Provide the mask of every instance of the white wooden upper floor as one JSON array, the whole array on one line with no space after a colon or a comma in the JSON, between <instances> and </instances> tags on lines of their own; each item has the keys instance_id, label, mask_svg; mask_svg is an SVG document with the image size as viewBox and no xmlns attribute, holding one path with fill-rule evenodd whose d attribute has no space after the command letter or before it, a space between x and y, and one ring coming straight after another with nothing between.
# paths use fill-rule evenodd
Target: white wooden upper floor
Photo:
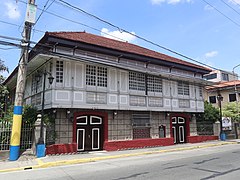
<instances>
[{"instance_id":1,"label":"white wooden upper floor","mask_svg":"<svg viewBox=\"0 0 240 180\"><path fill-rule=\"evenodd\" d=\"M28 75L25 95L26 103L35 105L40 107L43 80L37 81L36 76L42 73L45 68L55 79L51 86L46 80L45 103L45 108L70 108L103 109L136 110L166 111L185 112L203 112L204 108L203 97L203 91L204 81L201 74L175 68L153 64L141 62L124 58L118 58L107 55L100 54L84 51L78 51L73 58L69 58L62 56L44 55L38 54L31 62L37 62L40 68L37 68L36 63L32 63L29 68L32 72ZM69 51L61 49L55 49L62 54L70 53Z\"/></svg>"}]
</instances>

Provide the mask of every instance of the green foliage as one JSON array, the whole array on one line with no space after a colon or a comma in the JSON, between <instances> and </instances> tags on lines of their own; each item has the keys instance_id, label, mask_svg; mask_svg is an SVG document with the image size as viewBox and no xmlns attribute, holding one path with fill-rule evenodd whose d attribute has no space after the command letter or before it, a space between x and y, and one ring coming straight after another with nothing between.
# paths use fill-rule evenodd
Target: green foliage
<instances>
[{"instance_id":1,"label":"green foliage","mask_svg":"<svg viewBox=\"0 0 240 180\"><path fill-rule=\"evenodd\" d=\"M7 72L8 72L8 68L4 65L4 63L0 58L0 116L3 112L1 111L4 109L5 103L4 105L5 101L5 97L8 93L7 87L3 85L4 79L5 79L1 73L6 71Z\"/></svg>"},{"instance_id":2,"label":"green foliage","mask_svg":"<svg viewBox=\"0 0 240 180\"><path fill-rule=\"evenodd\" d=\"M11 125L13 118L13 106L9 106L7 109L6 113L4 113L4 116L0 118L0 122L6 122L6 121L10 123Z\"/></svg>"},{"instance_id":3,"label":"green foliage","mask_svg":"<svg viewBox=\"0 0 240 180\"><path fill-rule=\"evenodd\" d=\"M37 108L33 107L30 105L25 105L23 111L23 120L28 124L34 124L37 118Z\"/></svg>"},{"instance_id":4,"label":"green foliage","mask_svg":"<svg viewBox=\"0 0 240 180\"><path fill-rule=\"evenodd\" d=\"M37 110L36 108L29 105L25 105L23 108L23 121L24 121L28 124L32 124L32 126L35 122L37 118ZM6 113L5 112L4 117L0 118L0 121L4 122L7 121L11 123L12 123L13 119L13 106L9 106Z\"/></svg>"},{"instance_id":5,"label":"green foliage","mask_svg":"<svg viewBox=\"0 0 240 180\"><path fill-rule=\"evenodd\" d=\"M206 101L204 103L204 112L198 119L198 120L201 119L199 120L204 121L213 122L213 123L219 120L220 117L218 108L216 108Z\"/></svg>"},{"instance_id":6,"label":"green foliage","mask_svg":"<svg viewBox=\"0 0 240 180\"><path fill-rule=\"evenodd\" d=\"M223 107L223 108L222 112L224 117L232 117L230 118L234 121L236 121L240 122L240 106L236 104L238 103L235 102L231 102L227 104Z\"/></svg>"}]
</instances>

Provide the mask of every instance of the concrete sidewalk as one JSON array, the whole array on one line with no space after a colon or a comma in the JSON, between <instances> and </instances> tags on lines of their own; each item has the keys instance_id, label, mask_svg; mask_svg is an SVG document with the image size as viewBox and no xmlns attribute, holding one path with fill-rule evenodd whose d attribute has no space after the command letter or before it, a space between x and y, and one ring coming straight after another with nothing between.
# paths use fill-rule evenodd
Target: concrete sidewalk
<instances>
[{"instance_id":1,"label":"concrete sidewalk","mask_svg":"<svg viewBox=\"0 0 240 180\"><path fill-rule=\"evenodd\" d=\"M199 143L190 144L190 143L185 144L181 144L170 146L166 146L150 148L136 149L132 150L114 151L109 152L105 151L97 151L85 153L70 154L58 155L54 155L48 156L41 158L37 158L27 151L21 155L21 157L16 161L0 160L0 173L3 172L19 171L24 170L50 167L66 165L84 163L98 161L103 160L119 158L152 154L171 152L196 149L199 148L208 148L213 147L240 143L239 139L234 140L222 141L211 141Z\"/></svg>"}]
</instances>

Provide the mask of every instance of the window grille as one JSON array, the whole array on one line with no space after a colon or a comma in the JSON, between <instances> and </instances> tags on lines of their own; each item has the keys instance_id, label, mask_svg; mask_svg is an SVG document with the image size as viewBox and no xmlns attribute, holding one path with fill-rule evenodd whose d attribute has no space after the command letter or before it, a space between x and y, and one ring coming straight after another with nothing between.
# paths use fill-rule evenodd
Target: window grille
<instances>
[{"instance_id":1,"label":"window grille","mask_svg":"<svg viewBox=\"0 0 240 180\"><path fill-rule=\"evenodd\" d=\"M56 82L59 83L63 83L63 61L56 61Z\"/></svg>"},{"instance_id":2,"label":"window grille","mask_svg":"<svg viewBox=\"0 0 240 180\"><path fill-rule=\"evenodd\" d=\"M162 92L162 79L160 77L154 76L149 75L147 79L148 79L148 91L155 92Z\"/></svg>"},{"instance_id":3,"label":"window grille","mask_svg":"<svg viewBox=\"0 0 240 180\"><path fill-rule=\"evenodd\" d=\"M86 85L95 86L96 84L96 67L91 65L87 65L86 68Z\"/></svg>"},{"instance_id":4,"label":"window grille","mask_svg":"<svg viewBox=\"0 0 240 180\"><path fill-rule=\"evenodd\" d=\"M37 92L42 90L42 78L41 76L38 82L36 79L36 74L32 76L32 86L31 87L32 95L37 93Z\"/></svg>"},{"instance_id":5,"label":"window grille","mask_svg":"<svg viewBox=\"0 0 240 180\"><path fill-rule=\"evenodd\" d=\"M98 67L91 65L87 65L86 68L86 85L92 86L96 86L96 85L100 87L107 87L107 68L103 67Z\"/></svg>"},{"instance_id":6,"label":"window grille","mask_svg":"<svg viewBox=\"0 0 240 180\"><path fill-rule=\"evenodd\" d=\"M33 94L37 93L37 82L35 76L32 76L32 85L31 89L32 93Z\"/></svg>"},{"instance_id":7,"label":"window grille","mask_svg":"<svg viewBox=\"0 0 240 180\"><path fill-rule=\"evenodd\" d=\"M199 96L202 97L203 97L203 88L201 87L199 87Z\"/></svg>"},{"instance_id":8,"label":"window grille","mask_svg":"<svg viewBox=\"0 0 240 180\"><path fill-rule=\"evenodd\" d=\"M136 72L129 72L129 89L132 90L144 91L146 90L145 85L145 74Z\"/></svg>"},{"instance_id":9,"label":"window grille","mask_svg":"<svg viewBox=\"0 0 240 180\"><path fill-rule=\"evenodd\" d=\"M144 113L140 113L132 114L132 120L133 126L142 127L149 127L150 125L150 113L148 112Z\"/></svg>"},{"instance_id":10,"label":"window grille","mask_svg":"<svg viewBox=\"0 0 240 180\"><path fill-rule=\"evenodd\" d=\"M189 95L189 84L184 82L178 82L178 95Z\"/></svg>"},{"instance_id":11,"label":"window grille","mask_svg":"<svg viewBox=\"0 0 240 180\"><path fill-rule=\"evenodd\" d=\"M107 68L103 67L97 67L97 86L102 87L107 87Z\"/></svg>"}]
</instances>

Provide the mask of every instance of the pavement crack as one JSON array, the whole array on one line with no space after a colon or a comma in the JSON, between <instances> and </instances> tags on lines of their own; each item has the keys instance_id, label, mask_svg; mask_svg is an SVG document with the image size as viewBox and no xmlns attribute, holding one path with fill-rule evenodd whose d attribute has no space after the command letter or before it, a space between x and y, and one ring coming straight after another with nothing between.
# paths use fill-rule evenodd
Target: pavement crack
<instances>
[{"instance_id":1,"label":"pavement crack","mask_svg":"<svg viewBox=\"0 0 240 180\"><path fill-rule=\"evenodd\" d=\"M185 165L177 165L179 166L175 166L164 168L164 170L177 168L187 166Z\"/></svg>"},{"instance_id":2,"label":"pavement crack","mask_svg":"<svg viewBox=\"0 0 240 180\"><path fill-rule=\"evenodd\" d=\"M234 172L240 170L240 166L239 168L229 170L224 172L220 172L216 174L214 174L210 176L200 179L202 180L206 180L215 178L221 176Z\"/></svg>"},{"instance_id":3,"label":"pavement crack","mask_svg":"<svg viewBox=\"0 0 240 180\"><path fill-rule=\"evenodd\" d=\"M205 160L198 162L193 163L195 164L199 164L197 165L201 164L211 161L219 159L220 158L210 158L212 159Z\"/></svg>"},{"instance_id":4,"label":"pavement crack","mask_svg":"<svg viewBox=\"0 0 240 180\"><path fill-rule=\"evenodd\" d=\"M148 172L142 172L144 173L139 173L128 176L124 177L122 177L115 179L111 179L114 180L118 180L129 179L136 178L138 176L144 175L150 173Z\"/></svg>"}]
</instances>

